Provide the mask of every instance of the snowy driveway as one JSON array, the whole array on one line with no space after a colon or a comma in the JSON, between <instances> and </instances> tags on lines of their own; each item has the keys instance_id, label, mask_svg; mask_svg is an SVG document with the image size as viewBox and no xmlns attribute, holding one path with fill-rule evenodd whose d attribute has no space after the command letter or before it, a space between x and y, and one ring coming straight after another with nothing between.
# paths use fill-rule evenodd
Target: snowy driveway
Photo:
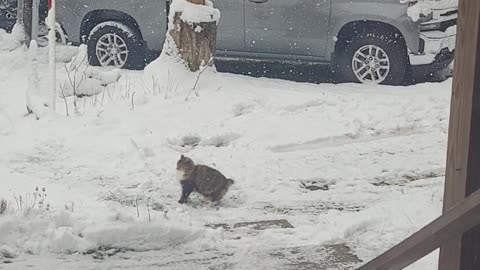
<instances>
[{"instance_id":1,"label":"snowy driveway","mask_svg":"<svg viewBox=\"0 0 480 270\"><path fill-rule=\"evenodd\" d=\"M0 269L47 269L54 265L59 269L261 269L268 267L283 269L324 269L331 246L349 247L360 260L370 260L439 215L441 207L451 81L403 87L319 84L309 84L220 73L206 76L198 89L199 97L171 89L155 89L145 84L143 72L123 72L120 81L98 96L77 100L79 114L65 117L63 99L57 100L58 115L37 121L31 117L24 117L28 67L26 51L20 49L0 51L0 196L10 203L8 214L0 216ZM180 187L175 178L175 163L182 153L201 163L217 168L237 182L219 207L202 207L200 198L194 196L190 205L179 206ZM32 193L37 186L46 188L49 210L19 210L18 197L33 204ZM262 230L234 225L244 222L286 219L293 228L269 228ZM427 257L412 269L435 269L435 257ZM45 87L47 66L43 56L40 66L41 87ZM65 72L60 64L59 73Z\"/></svg>"}]
</instances>

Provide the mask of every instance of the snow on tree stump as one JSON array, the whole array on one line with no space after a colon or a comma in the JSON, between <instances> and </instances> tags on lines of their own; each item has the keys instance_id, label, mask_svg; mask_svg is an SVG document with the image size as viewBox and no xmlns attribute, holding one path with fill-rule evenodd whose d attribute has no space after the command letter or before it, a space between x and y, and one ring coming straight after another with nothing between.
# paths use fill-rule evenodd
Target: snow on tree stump
<instances>
[{"instance_id":1,"label":"snow on tree stump","mask_svg":"<svg viewBox=\"0 0 480 270\"><path fill-rule=\"evenodd\" d=\"M205 5L205 0L187 0L188 2L199 5Z\"/></svg>"},{"instance_id":2,"label":"snow on tree stump","mask_svg":"<svg viewBox=\"0 0 480 270\"><path fill-rule=\"evenodd\" d=\"M184 0L173 0L170 6L170 10L168 27L163 48L159 58L152 62L145 68L144 79L145 85L151 89L153 93L161 94L168 98L175 96L186 94L186 100L191 95L199 96L199 89L205 88L210 89L218 89L219 80L213 79L216 73L213 63L213 59L215 51L217 24L220 18L220 11L214 8L212 3L208 0L189 0L196 3L192 3Z\"/></svg>"},{"instance_id":3,"label":"snow on tree stump","mask_svg":"<svg viewBox=\"0 0 480 270\"><path fill-rule=\"evenodd\" d=\"M216 47L217 25L220 15L219 11L215 9L210 1L200 0L174 0L170 9L170 21L173 22L169 26L168 34L172 37L180 56L185 62L190 71L195 72L199 70L203 66L212 66Z\"/></svg>"}]
</instances>

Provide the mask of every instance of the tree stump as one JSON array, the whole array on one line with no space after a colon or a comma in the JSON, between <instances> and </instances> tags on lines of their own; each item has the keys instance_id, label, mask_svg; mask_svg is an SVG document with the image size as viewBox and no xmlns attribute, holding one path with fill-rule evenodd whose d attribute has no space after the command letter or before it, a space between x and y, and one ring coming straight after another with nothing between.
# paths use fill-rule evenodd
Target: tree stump
<instances>
[{"instance_id":1,"label":"tree stump","mask_svg":"<svg viewBox=\"0 0 480 270\"><path fill-rule=\"evenodd\" d=\"M196 72L203 66L209 66L213 65L213 60L216 46L217 24L216 22L206 22L194 23L184 22L181 18L181 13L176 13L174 17L174 29L170 30L170 34L175 42L176 46L181 57L186 63L191 72ZM197 2L204 2L204 0L191 0Z\"/></svg>"}]
</instances>

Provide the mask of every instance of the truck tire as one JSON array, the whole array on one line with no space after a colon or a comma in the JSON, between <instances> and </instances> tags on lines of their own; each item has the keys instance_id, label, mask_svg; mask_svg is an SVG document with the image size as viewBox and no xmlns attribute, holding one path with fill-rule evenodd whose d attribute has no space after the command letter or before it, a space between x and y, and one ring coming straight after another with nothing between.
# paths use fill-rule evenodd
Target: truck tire
<instances>
[{"instance_id":1,"label":"truck tire","mask_svg":"<svg viewBox=\"0 0 480 270\"><path fill-rule=\"evenodd\" d=\"M87 42L89 62L91 65L98 66L114 66L118 68L123 68L139 70L145 68L145 51L141 35L135 30L119 22L110 21L99 24L91 31Z\"/></svg>"},{"instance_id":2,"label":"truck tire","mask_svg":"<svg viewBox=\"0 0 480 270\"><path fill-rule=\"evenodd\" d=\"M398 34L390 33L365 32L360 34L351 41L338 41L342 42L337 48L335 57L334 72L338 81L394 85L399 85L404 83L407 75L408 65L408 56L405 42Z\"/></svg>"}]
</instances>

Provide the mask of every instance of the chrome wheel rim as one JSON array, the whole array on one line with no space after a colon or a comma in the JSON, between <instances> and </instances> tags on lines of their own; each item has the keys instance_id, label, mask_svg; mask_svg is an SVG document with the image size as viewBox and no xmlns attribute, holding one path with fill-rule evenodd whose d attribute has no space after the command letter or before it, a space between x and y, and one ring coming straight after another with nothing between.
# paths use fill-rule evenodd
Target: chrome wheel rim
<instances>
[{"instance_id":1,"label":"chrome wheel rim","mask_svg":"<svg viewBox=\"0 0 480 270\"><path fill-rule=\"evenodd\" d=\"M378 84L382 83L386 79L389 74L391 65L390 60L386 52L381 48L377 46L373 45L365 45L356 51L352 60L352 68L355 75L358 80L362 83L367 83Z\"/></svg>"},{"instance_id":2,"label":"chrome wheel rim","mask_svg":"<svg viewBox=\"0 0 480 270\"><path fill-rule=\"evenodd\" d=\"M97 58L101 66L114 66L120 68L124 66L127 61L129 54L128 48L125 41L118 35L114 33L109 33L102 36L98 41L96 45L96 52Z\"/></svg>"}]
</instances>

